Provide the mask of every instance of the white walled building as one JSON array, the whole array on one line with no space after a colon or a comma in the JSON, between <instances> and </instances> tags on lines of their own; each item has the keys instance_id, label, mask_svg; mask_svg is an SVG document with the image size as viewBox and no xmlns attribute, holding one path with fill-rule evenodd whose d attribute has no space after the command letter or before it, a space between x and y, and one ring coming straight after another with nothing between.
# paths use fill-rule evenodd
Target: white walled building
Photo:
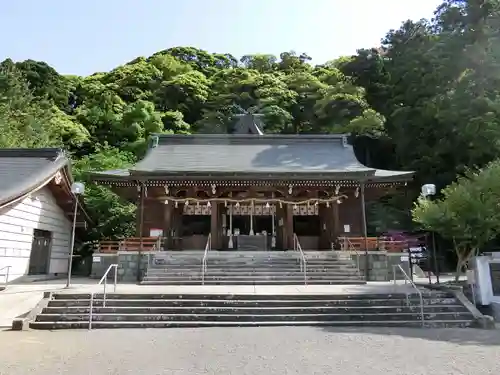
<instances>
[{"instance_id":1,"label":"white walled building","mask_svg":"<svg viewBox=\"0 0 500 375\"><path fill-rule=\"evenodd\" d=\"M71 242L73 216L76 198L71 192L72 178L70 168L70 161L61 149L0 149L0 285L4 282L8 273L9 282L26 275L42 275L55 276L67 273ZM79 206L77 220L79 228L85 224L86 215Z\"/></svg>"}]
</instances>

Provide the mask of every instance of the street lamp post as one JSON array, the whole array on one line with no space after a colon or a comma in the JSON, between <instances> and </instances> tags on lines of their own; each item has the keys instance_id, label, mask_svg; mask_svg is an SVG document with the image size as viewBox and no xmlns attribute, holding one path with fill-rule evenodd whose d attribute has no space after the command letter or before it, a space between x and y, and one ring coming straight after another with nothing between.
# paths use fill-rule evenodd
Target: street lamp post
<instances>
[{"instance_id":1,"label":"street lamp post","mask_svg":"<svg viewBox=\"0 0 500 375\"><path fill-rule=\"evenodd\" d=\"M75 240L76 222L78 210L78 196L83 195L85 191L85 185L80 182L74 182L71 186L71 191L75 199L75 203L73 215L72 231L70 249L70 254L68 262L68 270L66 288L70 287L71 283L72 263L73 256L74 250Z\"/></svg>"},{"instance_id":2,"label":"street lamp post","mask_svg":"<svg viewBox=\"0 0 500 375\"><path fill-rule=\"evenodd\" d=\"M434 231L431 232L432 240L432 251L433 263L434 272L436 276L436 281L438 285L440 283L439 276L438 264L436 254L436 247L435 236ZM424 197L430 199L436 194L436 186L433 184L424 184L421 189L421 192Z\"/></svg>"}]
</instances>

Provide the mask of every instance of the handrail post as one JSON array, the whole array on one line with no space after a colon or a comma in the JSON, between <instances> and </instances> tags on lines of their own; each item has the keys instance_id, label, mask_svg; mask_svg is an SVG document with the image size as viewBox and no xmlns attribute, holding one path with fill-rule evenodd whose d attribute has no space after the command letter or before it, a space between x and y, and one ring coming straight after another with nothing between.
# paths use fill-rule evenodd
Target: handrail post
<instances>
[{"instance_id":1,"label":"handrail post","mask_svg":"<svg viewBox=\"0 0 500 375\"><path fill-rule=\"evenodd\" d=\"M420 314L422 327L425 327L424 303L423 298L422 292L421 292L411 278L407 275L405 271L400 264L396 264L398 265L394 265L394 269L399 268L403 275L405 279L405 284L406 286L407 282L414 288L417 293L419 297L420 307ZM409 302L408 293L407 296L407 304L409 307Z\"/></svg>"},{"instance_id":2,"label":"handrail post","mask_svg":"<svg viewBox=\"0 0 500 375\"><path fill-rule=\"evenodd\" d=\"M307 262L304 253L297 236L295 232L293 236L294 248L295 250L299 251L300 259L300 268L301 272L303 272L304 276L304 284L307 285Z\"/></svg>"},{"instance_id":3,"label":"handrail post","mask_svg":"<svg viewBox=\"0 0 500 375\"><path fill-rule=\"evenodd\" d=\"M209 233L206 244L204 254L202 261L201 277L202 285L204 285L205 279L205 274L207 267L207 261L208 253L211 249L211 233Z\"/></svg>"},{"instance_id":4,"label":"handrail post","mask_svg":"<svg viewBox=\"0 0 500 375\"><path fill-rule=\"evenodd\" d=\"M103 307L107 306L106 305L106 297L107 281L107 274L106 277L104 281L104 285L103 302Z\"/></svg>"},{"instance_id":5,"label":"handrail post","mask_svg":"<svg viewBox=\"0 0 500 375\"><path fill-rule=\"evenodd\" d=\"M117 273L118 265L115 265L114 270L115 271L114 274L114 293L116 293L117 281Z\"/></svg>"},{"instance_id":6,"label":"handrail post","mask_svg":"<svg viewBox=\"0 0 500 375\"><path fill-rule=\"evenodd\" d=\"M356 264L358 272L358 276L361 276L360 261L361 254L359 252L348 237L345 237L344 239L344 243L346 244L349 251L353 251L355 253L357 261ZM365 262L368 262L368 258L365 253Z\"/></svg>"},{"instance_id":7,"label":"handrail post","mask_svg":"<svg viewBox=\"0 0 500 375\"><path fill-rule=\"evenodd\" d=\"M4 274L5 278L4 283L5 288L7 288L10 272L10 270L11 266L10 265L6 266L5 266L1 268L0 269L1 272L4 269L6 269L6 274Z\"/></svg>"},{"instance_id":8,"label":"handrail post","mask_svg":"<svg viewBox=\"0 0 500 375\"><path fill-rule=\"evenodd\" d=\"M90 297L89 311L89 315L88 330L90 330L92 329L93 311L93 310L94 292L91 292Z\"/></svg>"}]
</instances>

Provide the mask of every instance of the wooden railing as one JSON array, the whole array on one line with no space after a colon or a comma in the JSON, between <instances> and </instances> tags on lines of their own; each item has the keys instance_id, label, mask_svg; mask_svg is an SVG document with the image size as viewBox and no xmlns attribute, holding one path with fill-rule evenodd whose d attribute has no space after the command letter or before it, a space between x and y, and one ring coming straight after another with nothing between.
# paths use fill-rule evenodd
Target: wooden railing
<instances>
[{"instance_id":1,"label":"wooden railing","mask_svg":"<svg viewBox=\"0 0 500 375\"><path fill-rule=\"evenodd\" d=\"M353 248L359 251L365 251L365 244L367 251L384 251L397 253L406 252L408 247L407 241L395 240L388 239L384 237L367 237L365 242L365 237L339 237L339 241L341 246L341 250L348 251Z\"/></svg>"},{"instance_id":2,"label":"wooden railing","mask_svg":"<svg viewBox=\"0 0 500 375\"><path fill-rule=\"evenodd\" d=\"M143 237L142 239L139 237L133 237L120 240L113 240L99 241L97 249L99 253L115 253L119 251L151 251L160 250L158 245L160 241L158 237Z\"/></svg>"}]
</instances>

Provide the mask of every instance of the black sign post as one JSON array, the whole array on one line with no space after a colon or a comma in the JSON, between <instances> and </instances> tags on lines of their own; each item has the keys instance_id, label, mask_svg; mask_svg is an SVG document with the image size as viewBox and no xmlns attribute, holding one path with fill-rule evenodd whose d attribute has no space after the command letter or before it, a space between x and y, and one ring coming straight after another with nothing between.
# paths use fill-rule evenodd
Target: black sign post
<instances>
[{"instance_id":1,"label":"black sign post","mask_svg":"<svg viewBox=\"0 0 500 375\"><path fill-rule=\"evenodd\" d=\"M409 241L406 241L407 247L408 256L409 268L410 277L412 281L414 281L413 272L413 256Z\"/></svg>"}]
</instances>

